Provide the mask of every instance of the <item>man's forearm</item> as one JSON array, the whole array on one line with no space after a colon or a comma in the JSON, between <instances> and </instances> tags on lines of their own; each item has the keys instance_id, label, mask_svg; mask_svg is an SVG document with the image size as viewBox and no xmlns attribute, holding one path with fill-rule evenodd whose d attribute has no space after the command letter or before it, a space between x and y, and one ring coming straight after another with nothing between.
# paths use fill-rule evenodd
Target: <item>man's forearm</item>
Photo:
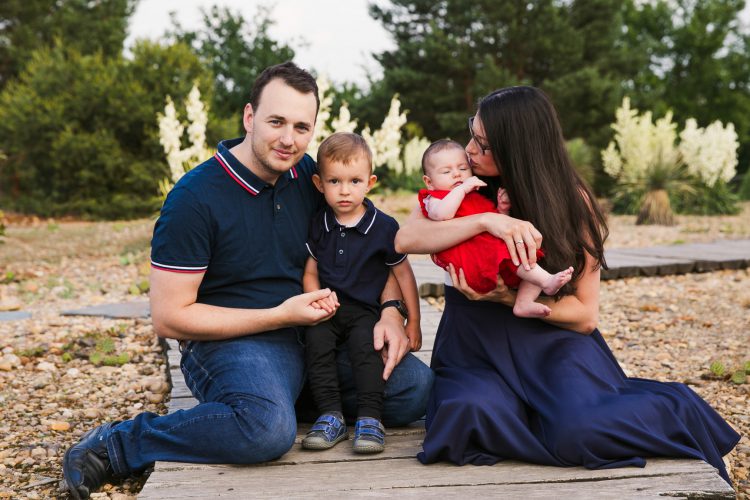
<instances>
[{"instance_id":1,"label":"man's forearm","mask_svg":"<svg viewBox=\"0 0 750 500\"><path fill-rule=\"evenodd\" d=\"M167 311L161 311L158 306L154 306L152 301L152 311L154 330L158 336L180 340L221 340L279 329L284 327L291 326L278 307L266 309L249 309L229 308L197 303Z\"/></svg>"}]
</instances>

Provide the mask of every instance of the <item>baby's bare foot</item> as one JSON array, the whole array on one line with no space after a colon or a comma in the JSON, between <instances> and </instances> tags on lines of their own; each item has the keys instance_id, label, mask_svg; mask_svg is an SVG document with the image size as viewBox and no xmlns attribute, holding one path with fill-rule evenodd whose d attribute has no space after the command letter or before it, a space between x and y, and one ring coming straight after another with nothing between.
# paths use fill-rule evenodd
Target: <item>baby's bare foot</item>
<instances>
[{"instance_id":1,"label":"baby's bare foot","mask_svg":"<svg viewBox=\"0 0 750 500\"><path fill-rule=\"evenodd\" d=\"M568 269L562 271L551 276L543 286L543 290L546 295L551 296L556 294L559 290L562 287L566 284L571 280L573 271L573 267L569 267Z\"/></svg>"},{"instance_id":2,"label":"baby's bare foot","mask_svg":"<svg viewBox=\"0 0 750 500\"><path fill-rule=\"evenodd\" d=\"M548 306L535 302L522 302L516 301L513 310L514 314L518 317L531 318L543 318L549 316L551 310Z\"/></svg>"}]
</instances>

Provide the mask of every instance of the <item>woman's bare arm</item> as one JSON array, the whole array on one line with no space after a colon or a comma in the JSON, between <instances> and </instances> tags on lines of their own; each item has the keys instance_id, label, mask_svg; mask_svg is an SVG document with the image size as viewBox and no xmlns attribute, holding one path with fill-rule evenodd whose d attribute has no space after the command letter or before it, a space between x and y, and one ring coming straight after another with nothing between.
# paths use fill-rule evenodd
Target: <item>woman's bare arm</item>
<instances>
[{"instance_id":1,"label":"woman's bare arm","mask_svg":"<svg viewBox=\"0 0 750 500\"><path fill-rule=\"evenodd\" d=\"M542 236L531 223L495 213L485 213L441 221L433 221L425 217L417 206L396 235L395 245L398 252L423 254L436 253L456 245L482 232L487 232L503 240L507 245L513 261L516 265L522 264L525 268L536 263L536 251L541 246ZM523 241L527 252L520 252L520 262L517 250L521 245L515 243Z\"/></svg>"},{"instance_id":2,"label":"woman's bare arm","mask_svg":"<svg viewBox=\"0 0 750 500\"><path fill-rule=\"evenodd\" d=\"M541 297L537 300L551 308L551 314L542 320L554 325L580 333L588 335L597 327L599 316L599 297L600 269L594 270L594 258L586 254L586 269L575 283L576 290L574 294L565 296L558 301L548 297ZM481 295L469 287L461 270L450 270L451 277L455 288L472 300L483 300L501 303L511 307L515 304L516 292L507 288L499 277L497 289Z\"/></svg>"}]
</instances>

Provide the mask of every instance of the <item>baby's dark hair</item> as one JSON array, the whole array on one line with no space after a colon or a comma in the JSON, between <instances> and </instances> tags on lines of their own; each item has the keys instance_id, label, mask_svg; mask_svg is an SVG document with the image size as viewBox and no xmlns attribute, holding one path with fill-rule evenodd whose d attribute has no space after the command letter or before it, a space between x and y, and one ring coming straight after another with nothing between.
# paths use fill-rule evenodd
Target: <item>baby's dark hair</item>
<instances>
[{"instance_id":1,"label":"baby's dark hair","mask_svg":"<svg viewBox=\"0 0 750 500\"><path fill-rule=\"evenodd\" d=\"M432 155L448 149L455 148L461 149L463 152L464 147L456 141L449 139L441 139L434 142L427 148L423 154L421 163L423 174L427 175L427 163Z\"/></svg>"}]
</instances>

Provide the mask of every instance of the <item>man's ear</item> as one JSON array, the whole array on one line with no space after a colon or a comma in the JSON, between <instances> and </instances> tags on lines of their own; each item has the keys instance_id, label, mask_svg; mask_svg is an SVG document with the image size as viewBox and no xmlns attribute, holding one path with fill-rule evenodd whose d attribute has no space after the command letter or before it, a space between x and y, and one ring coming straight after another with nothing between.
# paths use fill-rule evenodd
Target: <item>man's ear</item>
<instances>
[{"instance_id":1,"label":"man's ear","mask_svg":"<svg viewBox=\"0 0 750 500\"><path fill-rule=\"evenodd\" d=\"M243 111L243 125L245 129L246 134L252 133L254 114L252 106L250 103L247 103Z\"/></svg>"},{"instance_id":2,"label":"man's ear","mask_svg":"<svg viewBox=\"0 0 750 500\"><path fill-rule=\"evenodd\" d=\"M373 174L374 175L370 175L370 177L368 181L368 184L366 192L369 192L373 187L377 181L377 176Z\"/></svg>"},{"instance_id":3,"label":"man's ear","mask_svg":"<svg viewBox=\"0 0 750 500\"><path fill-rule=\"evenodd\" d=\"M317 174L313 174L312 179L314 184L318 190L323 194L323 190L322 181L319 175Z\"/></svg>"}]
</instances>

